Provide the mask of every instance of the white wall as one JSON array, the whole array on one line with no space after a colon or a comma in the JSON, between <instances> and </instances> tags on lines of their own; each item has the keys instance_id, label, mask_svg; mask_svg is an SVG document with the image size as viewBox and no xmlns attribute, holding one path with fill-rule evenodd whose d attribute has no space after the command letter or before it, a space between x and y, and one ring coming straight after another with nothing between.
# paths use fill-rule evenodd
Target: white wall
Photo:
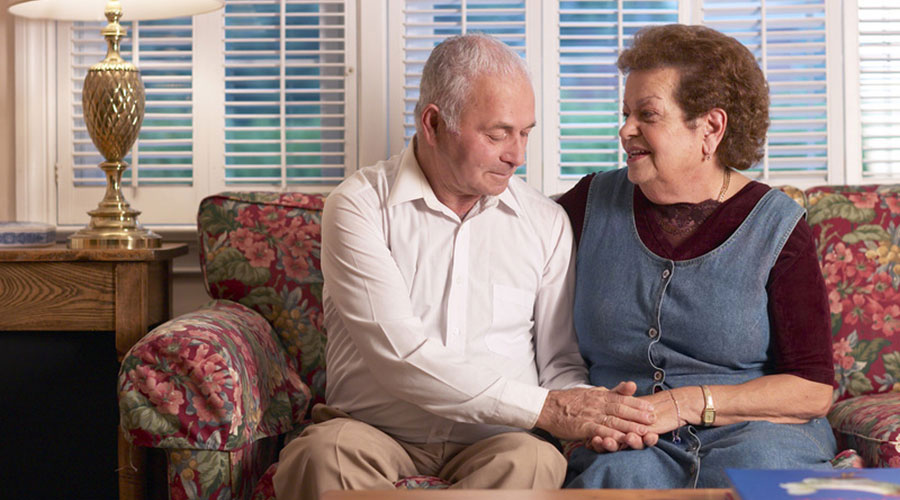
<instances>
[{"instance_id":1,"label":"white wall","mask_svg":"<svg viewBox=\"0 0 900 500\"><path fill-rule=\"evenodd\" d=\"M173 265L173 315L178 315L193 311L210 300L206 292L199 266L198 247L197 239L193 235L185 236L184 234L176 235L163 234L163 242L182 242L189 245L189 253L176 259Z\"/></svg>"},{"instance_id":2,"label":"white wall","mask_svg":"<svg viewBox=\"0 0 900 500\"><path fill-rule=\"evenodd\" d=\"M14 134L15 126L15 118L14 93L15 89L14 68L14 35L13 18L4 7L0 7L0 221L15 219L15 138Z\"/></svg>"}]
</instances>

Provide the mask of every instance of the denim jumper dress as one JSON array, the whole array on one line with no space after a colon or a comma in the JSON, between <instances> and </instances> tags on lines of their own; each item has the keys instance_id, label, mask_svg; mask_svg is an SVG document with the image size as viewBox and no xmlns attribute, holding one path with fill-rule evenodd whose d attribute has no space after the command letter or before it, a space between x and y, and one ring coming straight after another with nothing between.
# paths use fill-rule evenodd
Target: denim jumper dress
<instances>
[{"instance_id":1,"label":"denim jumper dress","mask_svg":"<svg viewBox=\"0 0 900 500\"><path fill-rule=\"evenodd\" d=\"M596 175L590 186L583 229L577 255L574 318L580 350L588 365L591 384L610 388L622 381L635 381L640 396L660 390L705 384L740 384L773 372L766 285L769 273L804 210L788 196L774 189L766 193L739 227L722 245L707 253L691 260L673 261L655 255L640 241L633 215L633 185L627 178L627 168ZM826 419L816 419L804 424L776 424L758 421L708 428L689 425L679 430L680 442L673 442L672 432L662 436L655 447L601 454L579 447L570 458L567 488L662 488L729 487L724 468L829 468L837 447Z\"/></svg>"}]
</instances>

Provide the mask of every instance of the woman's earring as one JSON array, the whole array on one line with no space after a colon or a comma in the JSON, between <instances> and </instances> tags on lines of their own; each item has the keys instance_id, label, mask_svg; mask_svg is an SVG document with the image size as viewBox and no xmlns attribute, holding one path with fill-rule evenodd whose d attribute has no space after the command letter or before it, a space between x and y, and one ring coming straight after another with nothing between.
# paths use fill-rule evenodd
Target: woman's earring
<instances>
[{"instance_id":1,"label":"woman's earring","mask_svg":"<svg viewBox=\"0 0 900 500\"><path fill-rule=\"evenodd\" d=\"M711 155L710 154L706 154L705 158L703 159L706 161L710 161L711 157Z\"/></svg>"}]
</instances>

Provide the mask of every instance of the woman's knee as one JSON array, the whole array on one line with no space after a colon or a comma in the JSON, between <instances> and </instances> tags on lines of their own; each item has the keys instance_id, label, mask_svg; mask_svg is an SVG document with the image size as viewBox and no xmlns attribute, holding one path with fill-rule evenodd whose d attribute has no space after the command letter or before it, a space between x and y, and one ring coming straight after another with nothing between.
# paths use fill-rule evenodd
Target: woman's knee
<instances>
[{"instance_id":1,"label":"woman's knee","mask_svg":"<svg viewBox=\"0 0 900 500\"><path fill-rule=\"evenodd\" d=\"M675 459L657 447L651 447L643 450L627 450L611 453L596 453L586 449L577 449L570 458L566 484L566 488L616 488L629 489L634 488L653 489L686 488L689 479L688 466L683 466Z\"/></svg>"},{"instance_id":2,"label":"woman's knee","mask_svg":"<svg viewBox=\"0 0 900 500\"><path fill-rule=\"evenodd\" d=\"M766 421L755 421L736 424L731 429L721 428L721 437L705 443L701 449L701 465L698 487L727 487L729 483L725 470L729 468L760 469L831 469L830 460L836 452L833 436L827 423L812 421L806 424L778 424Z\"/></svg>"},{"instance_id":3,"label":"woman's knee","mask_svg":"<svg viewBox=\"0 0 900 500\"><path fill-rule=\"evenodd\" d=\"M779 424L766 421L755 421L742 424L732 433L714 443L708 443L708 451L705 455L706 461L721 463L724 467L743 468L810 468L831 459L836 451L833 437L829 426L822 427L819 422L814 421L804 424Z\"/></svg>"}]
</instances>

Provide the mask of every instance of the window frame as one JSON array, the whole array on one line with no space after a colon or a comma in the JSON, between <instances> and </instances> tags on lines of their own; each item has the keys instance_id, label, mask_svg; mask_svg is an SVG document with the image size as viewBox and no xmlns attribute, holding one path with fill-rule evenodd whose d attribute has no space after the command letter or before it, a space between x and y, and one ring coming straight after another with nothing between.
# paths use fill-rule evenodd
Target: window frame
<instances>
[{"instance_id":1,"label":"window frame","mask_svg":"<svg viewBox=\"0 0 900 500\"><path fill-rule=\"evenodd\" d=\"M74 115L59 112L61 105L73 109L71 88L65 80L71 77L71 67L69 39L72 23L15 18L16 54L16 163L29 168L17 168L16 203L17 219L53 223L61 234L73 232L89 222L87 211L96 208L105 191L103 186L87 186L62 188L63 183L71 183L74 174L71 168L60 168L60 155L72 153L72 125L65 120ZM194 165L202 168L195 170L192 186L152 185L122 186L123 194L132 207L143 212L139 219L143 226L170 233L194 233L196 225L194 219L198 203L208 195L227 190L279 190L278 186L255 184L226 186L224 168L216 168L212 158L224 158L224 113L217 110L224 109L224 10L193 16L194 88L207 88L210 92L194 92ZM357 118L364 113L370 124L379 106L358 106L359 98L371 97L370 102L380 100L368 88L364 94L357 92L358 77L351 77L347 86L347 105L357 117L347 122L346 176L359 169L358 153L361 145L357 138ZM347 44L347 73L353 75L359 74L358 62L384 58L386 53L377 43L362 44L357 37L357 22L345 29L346 38L354 42ZM357 8L374 20L387 0L370 0L365 2L347 1L348 18L357 19ZM337 182L325 185L291 185L279 189L283 191L318 192L331 189ZM375 146L378 140L376 131L365 143L373 155L384 156L387 148ZM205 127L213 132L199 134L198 117L203 117ZM372 42L387 27L366 36ZM373 48L361 57L356 54L368 46ZM384 125L369 127L371 131L384 130ZM367 64L366 70L374 74L373 64Z\"/></svg>"},{"instance_id":2,"label":"window frame","mask_svg":"<svg viewBox=\"0 0 900 500\"><path fill-rule=\"evenodd\" d=\"M16 218L56 224L61 232L77 229L87 222L88 216L58 197L57 183L64 173L57 171L60 132L57 115L60 44L55 22L15 18L16 64ZM399 152L403 145L402 104L402 73L402 20L403 0L358 0L347 3L356 9L355 60L347 59L348 71L357 73L355 140L348 139L347 148L357 159L346 166L347 175ZM825 178L761 174L760 180L773 184L790 184L802 188L823 184L900 183L900 176L864 176L862 172L858 82L857 0L824 0L826 10L828 105L828 166ZM527 0L528 63L531 68L536 98L536 118L541 129L532 134L527 153L537 165L528 172L527 181L550 196L566 190L576 182L558 180L558 101L557 63L558 43L555 26L558 15L558 3ZM140 217L143 224L162 231L194 231L194 224L147 223L147 207L163 205L155 195L144 196L125 190L126 199L136 208L146 213ZM201 44L210 44L220 26L221 11L195 17L194 38ZM195 134L195 151L203 150L210 158L221 157L224 144L211 139L212 134ZM690 23L699 18L702 0L680 0L679 22ZM215 61L208 60L194 76L217 90L224 85L215 75ZM186 201L192 217L201 196L226 189L221 183L209 182L205 192ZM59 209L74 212L77 223L61 223ZM289 191L328 191L331 186L289 187ZM228 189L278 189L272 187L247 186ZM103 194L90 195L92 209ZM214 106L219 102L196 103L195 108ZM221 130L220 124L211 124Z\"/></svg>"}]
</instances>

